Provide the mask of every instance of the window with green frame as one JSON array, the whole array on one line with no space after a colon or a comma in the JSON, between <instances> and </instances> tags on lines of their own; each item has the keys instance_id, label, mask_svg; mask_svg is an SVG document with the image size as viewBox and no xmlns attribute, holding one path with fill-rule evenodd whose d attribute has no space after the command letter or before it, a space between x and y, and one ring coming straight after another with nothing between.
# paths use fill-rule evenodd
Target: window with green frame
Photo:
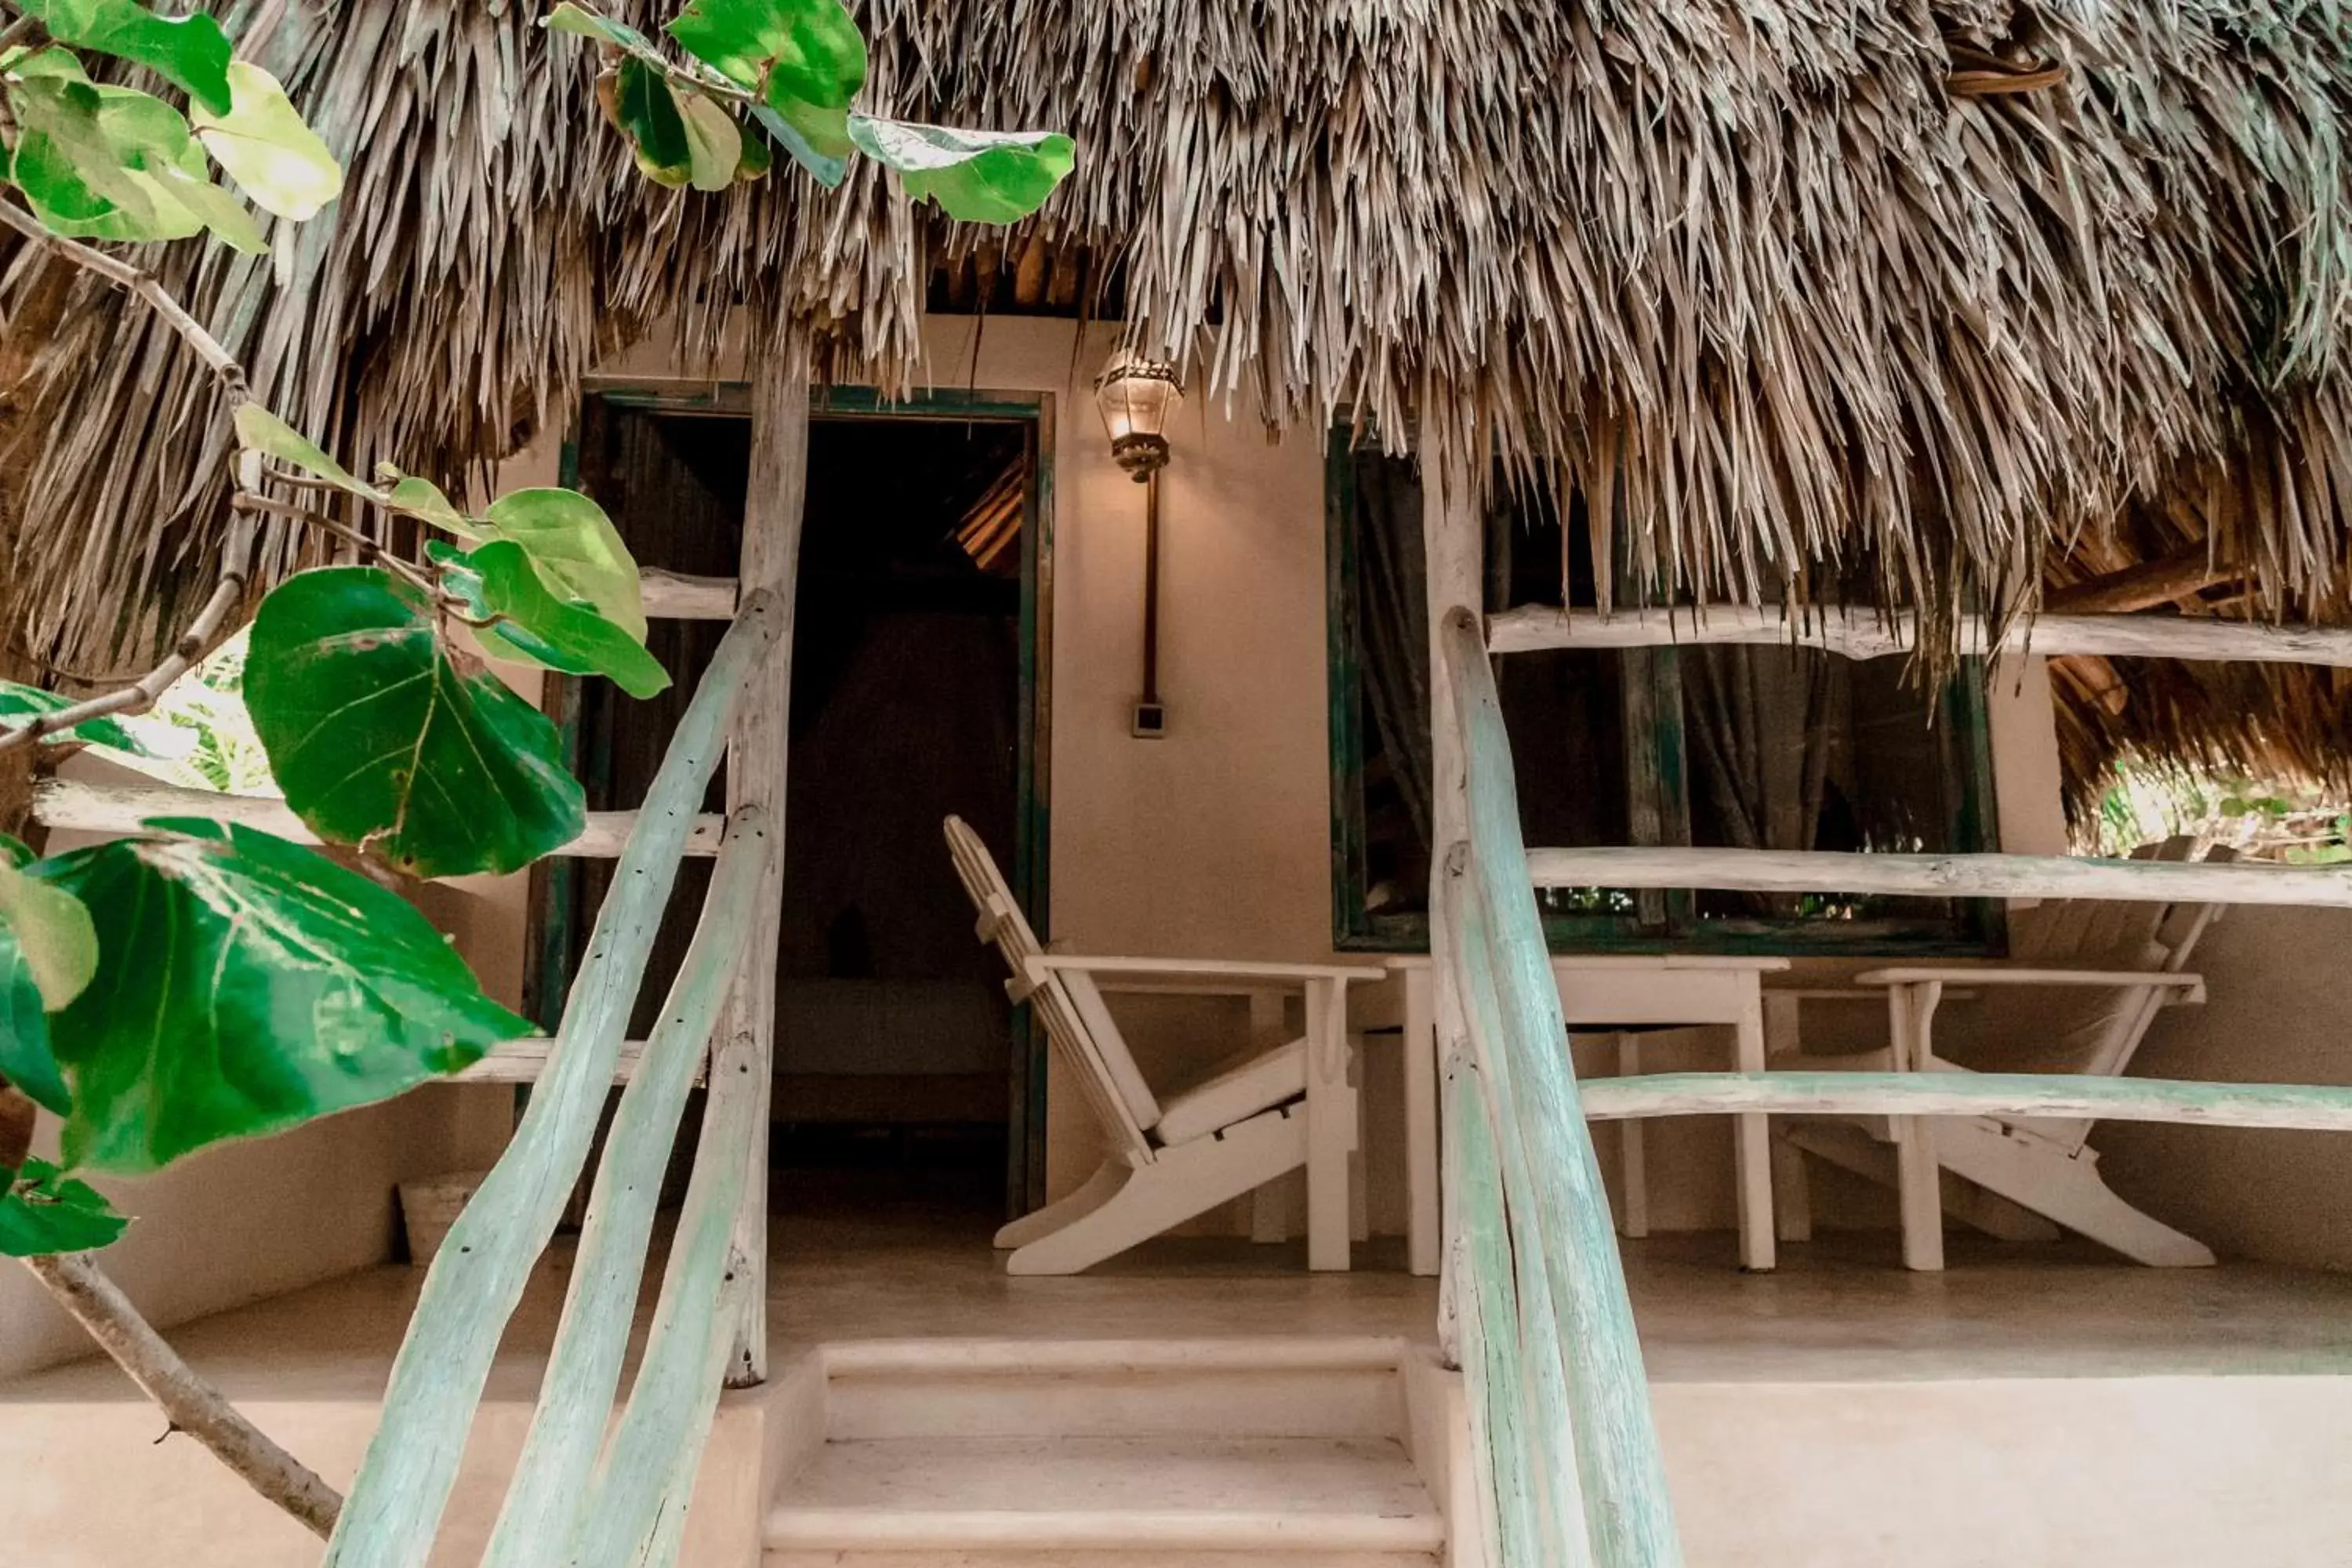
<instances>
[{"instance_id":1,"label":"window with green frame","mask_svg":"<svg viewBox=\"0 0 2352 1568\"><path fill-rule=\"evenodd\" d=\"M1956 852L1996 849L1982 670L1973 660L1947 683L1926 683L1898 658L1861 662L1792 646L1720 646L1617 650L1551 650L1498 656L1496 679L1511 739L1525 840L1538 846L1681 845L1880 852ZM1418 480L1410 463L1351 444L1344 429L1332 435L1327 488L1335 941L1346 950L1425 951L1429 877L1429 677ZM2003 939L1999 906L1991 901L1592 888L1538 893L1554 951L1685 951L1961 955L1998 952ZM1592 569L1580 509L1563 523L1547 500L1499 494L1486 519L1486 609L1548 604L1593 605Z\"/></svg>"}]
</instances>

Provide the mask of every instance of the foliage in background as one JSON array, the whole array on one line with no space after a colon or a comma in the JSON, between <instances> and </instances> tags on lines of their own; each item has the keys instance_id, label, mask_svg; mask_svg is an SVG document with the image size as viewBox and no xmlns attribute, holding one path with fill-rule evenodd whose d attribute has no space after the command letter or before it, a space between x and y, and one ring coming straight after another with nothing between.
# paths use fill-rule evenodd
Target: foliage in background
<instances>
[{"instance_id":1,"label":"foliage in background","mask_svg":"<svg viewBox=\"0 0 2352 1568\"><path fill-rule=\"evenodd\" d=\"M2075 825L2075 849L2085 854L2123 857L2140 846L2183 835L2234 847L2241 858L2301 865L2352 863L2352 805L2338 792L2293 779L2258 779L2131 760L2116 772L2094 817Z\"/></svg>"}]
</instances>

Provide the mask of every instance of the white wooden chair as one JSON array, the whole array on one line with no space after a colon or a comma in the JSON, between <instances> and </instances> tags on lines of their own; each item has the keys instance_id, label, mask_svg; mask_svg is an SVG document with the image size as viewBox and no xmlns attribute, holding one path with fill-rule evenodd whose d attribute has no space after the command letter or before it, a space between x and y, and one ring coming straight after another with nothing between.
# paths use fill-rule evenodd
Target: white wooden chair
<instances>
[{"instance_id":1,"label":"white wooden chair","mask_svg":"<svg viewBox=\"0 0 2352 1568\"><path fill-rule=\"evenodd\" d=\"M982 840L952 815L944 828L955 870L979 911L978 935L997 947L1012 972L1007 994L1034 1005L1053 1047L1109 1139L1111 1154L1087 1182L1069 1195L1003 1227L994 1237L1014 1275L1063 1275L1081 1270L1303 1165L1307 1170L1309 1268L1341 1271L1349 1266L1349 1154L1357 1144L1357 1092L1349 1081L1344 990L1349 982L1382 980L1381 969L1337 965L1079 956L1044 951ZM1306 1035L1279 1047L1225 1058L1198 1081L1162 1098L1140 1073L1104 999L1107 993L1257 995L1270 991L1303 993Z\"/></svg>"},{"instance_id":2,"label":"white wooden chair","mask_svg":"<svg viewBox=\"0 0 2352 1568\"><path fill-rule=\"evenodd\" d=\"M1884 996L1889 1017L1889 1045L1857 1056L1772 1056L1773 1070L1985 1071L2122 1076L2162 1007L2204 1001L2204 981L2186 968L2198 942L2222 908L2214 904L2063 900L2013 911L2011 920L2012 958L2008 963L1891 966L1857 974L1855 996ZM2215 1262L2210 1248L2118 1198L2098 1173L2088 1119L1878 1117L1839 1123L1794 1120L1783 1129L1786 1142L1819 1158L1896 1186L1906 1266L1918 1270L1942 1268L1944 1212L2005 1239L2048 1236L2051 1224L2076 1232L2150 1267L2195 1267ZM1802 1181L1778 1180L1784 1238L1809 1231ZM2140 852L2142 858L2186 859L2194 852L2193 840L2177 838ZM1938 1018L1950 986L1967 986L1972 1005ZM2226 859L2233 852L2217 847L2207 858Z\"/></svg>"}]
</instances>

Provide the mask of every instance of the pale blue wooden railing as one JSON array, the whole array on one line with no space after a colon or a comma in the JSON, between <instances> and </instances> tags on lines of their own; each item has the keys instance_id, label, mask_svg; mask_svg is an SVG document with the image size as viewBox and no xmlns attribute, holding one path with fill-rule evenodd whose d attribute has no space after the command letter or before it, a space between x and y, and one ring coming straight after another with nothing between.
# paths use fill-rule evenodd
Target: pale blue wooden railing
<instances>
[{"instance_id":1,"label":"pale blue wooden railing","mask_svg":"<svg viewBox=\"0 0 2352 1568\"><path fill-rule=\"evenodd\" d=\"M1437 647L1466 784L1465 839L1444 848L1433 907L1436 948L1448 955L1462 1034L1448 1043L1451 1277L1490 1554L1504 1568L1664 1568L1682 1562L1622 1269L1586 1120L1696 1113L2084 1117L2224 1126L2352 1131L2352 1088L2031 1075L1883 1073L1687 1073L1597 1082L1581 1097L1573 1076L1564 1016L1532 889L1538 885L1924 892L2344 906L2352 902L2352 879L2330 872L1998 856L1917 857L1636 849L1526 849L1521 837L1508 742L1479 624L1465 608L1444 620Z\"/></svg>"},{"instance_id":2,"label":"pale blue wooden railing","mask_svg":"<svg viewBox=\"0 0 2352 1568\"><path fill-rule=\"evenodd\" d=\"M617 1429L605 1437L650 1237L659 1180L692 1079L741 957L755 892L772 870L777 838L755 807L732 816L688 957L613 1120L539 1405L486 1559L504 1568L597 1563L661 1565L675 1561L693 1479L721 1384L729 1281L751 1273L726 1268L729 1228L740 1201L761 1100L739 1086L757 1059L756 1042L732 1040L712 1056L708 1111L653 1332ZM623 1035L699 804L721 758L738 700L777 641L785 616L772 594L748 596L682 717L617 867L542 1073L512 1141L436 1254L394 1369L380 1423L339 1521L325 1561L335 1568L422 1568L432 1549L499 1341L581 1174L620 1057Z\"/></svg>"},{"instance_id":3,"label":"pale blue wooden railing","mask_svg":"<svg viewBox=\"0 0 2352 1568\"><path fill-rule=\"evenodd\" d=\"M1456 1290L1465 1383L1483 1433L1502 1568L1675 1568L1682 1563L1637 1336L1601 1178L1570 1062L1565 1022L1527 865L1507 734L1479 624L1459 608L1440 627L1440 656L1467 781L1466 842L1446 847L1435 904L1468 1038L1448 1067L1456 1161L1455 1213L1466 1278Z\"/></svg>"}]
</instances>

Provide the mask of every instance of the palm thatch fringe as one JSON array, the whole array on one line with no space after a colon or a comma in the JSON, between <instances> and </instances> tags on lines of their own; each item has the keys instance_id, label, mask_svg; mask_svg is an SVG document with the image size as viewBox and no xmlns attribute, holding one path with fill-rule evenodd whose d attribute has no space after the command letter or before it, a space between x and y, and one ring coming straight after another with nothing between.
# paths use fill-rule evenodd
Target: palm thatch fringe
<instances>
[{"instance_id":1,"label":"palm thatch fringe","mask_svg":"<svg viewBox=\"0 0 2352 1568\"><path fill-rule=\"evenodd\" d=\"M978 249L1090 256L1118 275L1129 332L1213 393L1247 393L1276 426L1322 421L1344 405L1394 433L1423 417L1586 503L1621 568L1654 591L1753 600L1781 580L1874 573L1877 597L1945 618L1964 600L1998 614L2032 601L2049 560L2184 510L2246 574L2242 614L2342 614L2352 447L2352 14L2341 0L865 0L876 102L890 111L991 126L1057 126L1078 138L1080 170L1034 223L1011 236L956 230L862 170L830 195L796 174L716 200L649 188L595 121L586 49L537 33L530 5L447 0L326 6L258 2L243 47L275 65L352 170L342 201L257 262L179 247L159 263L279 411L344 450L462 480L568 411L583 371L658 321L700 355L732 331L811 325L835 377L896 384L910 373L931 269ZM0 613L23 646L65 665L113 658L169 623L219 544L226 469L205 379L120 302L79 288L17 396L29 431ZM22 264L0 293L13 312L39 296ZM299 545L277 535L265 559L282 569Z\"/></svg>"}]
</instances>

